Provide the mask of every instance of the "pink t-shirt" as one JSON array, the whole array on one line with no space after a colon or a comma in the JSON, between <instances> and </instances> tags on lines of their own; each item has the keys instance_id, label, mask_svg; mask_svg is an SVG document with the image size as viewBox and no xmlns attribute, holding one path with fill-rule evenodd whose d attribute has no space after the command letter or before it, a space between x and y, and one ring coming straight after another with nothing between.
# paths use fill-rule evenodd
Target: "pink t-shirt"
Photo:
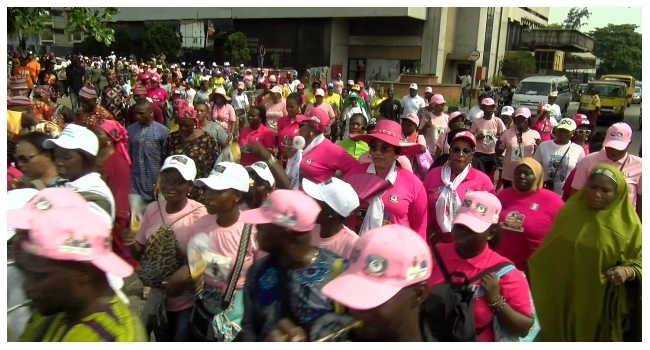
<instances>
[{"instance_id":1,"label":"pink t-shirt","mask_svg":"<svg viewBox=\"0 0 650 350\"><path fill-rule=\"evenodd\" d=\"M427 212L427 202L425 190L421 180L415 174L397 166L397 176L392 188L388 189L382 196L382 200L384 204L384 214L388 216L384 219L392 224L398 224L410 228L426 240ZM355 227L363 221L368 206L368 202L362 202L355 215L351 215L351 227ZM348 176L355 174L366 173L370 164L359 164L348 172Z\"/></svg>"},{"instance_id":2,"label":"pink t-shirt","mask_svg":"<svg viewBox=\"0 0 650 350\"><path fill-rule=\"evenodd\" d=\"M404 169L410 171L408 172L413 172L412 167L412 165L409 159L405 156L398 156L397 159L398 164ZM358 160L359 164L365 164L373 162L368 151L360 156Z\"/></svg>"},{"instance_id":3,"label":"pink t-shirt","mask_svg":"<svg viewBox=\"0 0 650 350\"><path fill-rule=\"evenodd\" d=\"M327 238L322 238L320 235L320 225L317 225L311 232L311 242L312 246L326 249L331 251L343 258L349 257L355 242L359 237L357 234L344 225L343 227L338 233L331 237Z\"/></svg>"},{"instance_id":4,"label":"pink t-shirt","mask_svg":"<svg viewBox=\"0 0 650 350\"><path fill-rule=\"evenodd\" d=\"M427 224L432 228L434 233L441 236L444 242L451 242L453 238L450 233L442 231L437 221L436 212L436 205L444 186L442 179L442 171L444 167L440 166L433 169L428 173L424 180L423 185L426 190L428 206L428 211ZM463 182L461 182L457 189L461 203L467 193L478 191L485 191L494 194L495 191L493 183L487 175L471 167ZM455 179L456 175L451 174L451 182Z\"/></svg>"},{"instance_id":5,"label":"pink t-shirt","mask_svg":"<svg viewBox=\"0 0 650 350\"><path fill-rule=\"evenodd\" d=\"M481 117L474 120L471 126L470 131L475 135L483 134L486 137L481 140L477 140L476 153L489 154L495 154L496 144L497 139L499 139L501 135L506 129L505 125L501 119L494 116L488 120Z\"/></svg>"},{"instance_id":6,"label":"pink t-shirt","mask_svg":"<svg viewBox=\"0 0 650 350\"><path fill-rule=\"evenodd\" d=\"M194 233L206 233L210 238L210 248L208 254L208 264L203 276L205 284L202 301L204 306L212 311L216 311L220 310L220 301L216 297L220 290L225 293L230 275L231 271L234 267L240 242L245 224L240 221L229 227L225 228L218 226L215 215L206 214L195 223L193 230ZM239 278L237 282L236 289L242 289L244 285L246 275L248 270L255 260L261 257L256 238L257 232L255 226L253 226L248 248L245 256L243 266Z\"/></svg>"},{"instance_id":7,"label":"pink t-shirt","mask_svg":"<svg viewBox=\"0 0 650 350\"><path fill-rule=\"evenodd\" d=\"M439 117L432 114L430 114L432 118L431 121L434 126L430 127L423 131L424 139L425 137L427 147L432 154L435 154L438 139L448 130L449 118L448 114L442 113Z\"/></svg>"},{"instance_id":8,"label":"pink t-shirt","mask_svg":"<svg viewBox=\"0 0 650 350\"><path fill-rule=\"evenodd\" d=\"M164 102L168 100L168 98L167 91L164 89L159 87L159 88L149 90L147 94L148 97L152 99L153 103L154 104L160 107L161 107Z\"/></svg>"},{"instance_id":9,"label":"pink t-shirt","mask_svg":"<svg viewBox=\"0 0 650 350\"><path fill-rule=\"evenodd\" d=\"M342 92L344 86L344 82L341 80L337 80L333 82L334 88L334 92L340 95Z\"/></svg>"},{"instance_id":10,"label":"pink t-shirt","mask_svg":"<svg viewBox=\"0 0 650 350\"><path fill-rule=\"evenodd\" d=\"M333 143L328 139L326 139L310 151L303 154L299 172L301 183L303 177L318 184L323 182L335 176L337 170L341 170L345 174L351 169L359 164L357 160L350 155L342 148Z\"/></svg>"},{"instance_id":11,"label":"pink t-shirt","mask_svg":"<svg viewBox=\"0 0 650 350\"><path fill-rule=\"evenodd\" d=\"M336 120L335 119L335 113L333 109L329 103L321 103L320 105L316 106L313 104L308 105L305 110L305 114L306 114L313 108L319 108L326 112L327 112L331 122Z\"/></svg>"},{"instance_id":12,"label":"pink t-shirt","mask_svg":"<svg viewBox=\"0 0 650 350\"><path fill-rule=\"evenodd\" d=\"M257 130L253 130L250 126L247 126L241 130L238 140L239 148L258 142L268 149L274 149L276 142L276 138L274 133L267 127L263 125L260 125ZM250 165L257 161L263 160L256 157L250 153L241 151L241 157L240 164L244 166Z\"/></svg>"},{"instance_id":13,"label":"pink t-shirt","mask_svg":"<svg viewBox=\"0 0 650 350\"><path fill-rule=\"evenodd\" d=\"M533 129L539 132L541 140L543 141L547 141L551 140L551 136L553 128L551 121L547 118L543 119L538 119Z\"/></svg>"},{"instance_id":14,"label":"pink t-shirt","mask_svg":"<svg viewBox=\"0 0 650 350\"><path fill-rule=\"evenodd\" d=\"M449 150L450 146L447 142L448 135L451 129L447 128L444 133L437 138L436 143L435 151L431 153L435 154L439 149L441 153L441 155L444 154L449 154Z\"/></svg>"},{"instance_id":15,"label":"pink t-shirt","mask_svg":"<svg viewBox=\"0 0 650 350\"><path fill-rule=\"evenodd\" d=\"M300 125L297 121L291 122L290 116L286 116L279 119L277 124L278 136L278 146L279 154L282 155L285 149L286 145L291 145L294 137L299 135Z\"/></svg>"},{"instance_id":16,"label":"pink t-shirt","mask_svg":"<svg viewBox=\"0 0 650 350\"><path fill-rule=\"evenodd\" d=\"M226 131L226 132L230 133L232 132L231 127L236 122L237 118L234 108L229 104L227 103L221 107L218 107L216 104L212 106L212 119L222 125Z\"/></svg>"},{"instance_id":17,"label":"pink t-shirt","mask_svg":"<svg viewBox=\"0 0 650 350\"><path fill-rule=\"evenodd\" d=\"M628 190L631 203L636 206L637 195L642 195L642 158L630 154L616 162L611 161L607 156L604 147L601 151L590 154L582 159L575 167L575 175L571 187L574 189L579 190L584 187L592 170L596 165L603 164L611 165L621 170L625 177L628 184Z\"/></svg>"},{"instance_id":18,"label":"pink t-shirt","mask_svg":"<svg viewBox=\"0 0 650 350\"><path fill-rule=\"evenodd\" d=\"M522 143L519 145L517 138L517 132L516 128L510 128L503 133L501 139L506 151L503 162L502 179L505 180L512 181L514 174L514 170L516 166L523 158L532 156L536 147L536 143L535 139L539 139L540 135L537 131L530 129L522 134Z\"/></svg>"},{"instance_id":19,"label":"pink t-shirt","mask_svg":"<svg viewBox=\"0 0 650 350\"><path fill-rule=\"evenodd\" d=\"M517 268L522 271L526 271L527 261L540 245L551 227L555 217L565 202L554 192L543 188L531 193L520 193L509 187L499 192L497 196L502 205L499 221L503 232L503 240L495 252L512 261Z\"/></svg>"},{"instance_id":20,"label":"pink t-shirt","mask_svg":"<svg viewBox=\"0 0 650 350\"><path fill-rule=\"evenodd\" d=\"M267 124L272 131L277 134L278 130L277 124L279 118L283 117L288 115L286 108L286 99L281 99L279 103L275 104L271 98L265 105L267 121Z\"/></svg>"},{"instance_id":21,"label":"pink t-shirt","mask_svg":"<svg viewBox=\"0 0 650 350\"><path fill-rule=\"evenodd\" d=\"M456 251L455 243L443 243L436 246L449 273L458 272L464 273L468 278L472 278L481 272L498 264L510 261L487 247L478 256L468 259L461 258ZM524 315L532 317L532 307L530 299L530 289L527 279L521 271L515 269L500 277L499 282L501 295L506 299L509 306ZM483 330L478 335L478 341L483 342L495 342L493 326L494 313L490 308L484 296L483 290L480 286L480 279L473 284L479 287L476 291L473 302L475 324L477 330ZM429 287L445 283L444 277L434 258L432 273L428 283Z\"/></svg>"},{"instance_id":22,"label":"pink t-shirt","mask_svg":"<svg viewBox=\"0 0 650 350\"><path fill-rule=\"evenodd\" d=\"M187 204L179 213L170 214L163 211L164 223L157 203L156 201L148 205L144 213L140 229L136 235L136 241L144 247L149 239L161 226L173 224L171 227L179 244L180 250L187 255L187 246L190 239L196 232L194 225L199 219L208 213L201 204L189 198ZM186 309L194 305L193 296L190 292L175 298L167 299L166 310L173 311L178 311ZM165 211L166 202L162 201L159 206Z\"/></svg>"}]
</instances>

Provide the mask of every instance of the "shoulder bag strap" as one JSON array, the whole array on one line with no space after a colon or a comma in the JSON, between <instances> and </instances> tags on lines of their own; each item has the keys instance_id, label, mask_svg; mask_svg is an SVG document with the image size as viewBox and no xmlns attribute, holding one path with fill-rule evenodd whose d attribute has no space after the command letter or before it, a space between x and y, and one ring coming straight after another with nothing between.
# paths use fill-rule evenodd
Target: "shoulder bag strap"
<instances>
[{"instance_id":1,"label":"shoulder bag strap","mask_svg":"<svg viewBox=\"0 0 650 350\"><path fill-rule=\"evenodd\" d=\"M448 271L438 250L437 247L434 246L432 250L435 259L440 268L441 271L447 283L452 283L452 278Z\"/></svg>"},{"instance_id":2,"label":"shoulder bag strap","mask_svg":"<svg viewBox=\"0 0 650 350\"><path fill-rule=\"evenodd\" d=\"M626 157L625 161L623 163L619 169L620 172L621 170L621 173L623 169L629 160L629 153Z\"/></svg>"},{"instance_id":3,"label":"shoulder bag strap","mask_svg":"<svg viewBox=\"0 0 650 350\"><path fill-rule=\"evenodd\" d=\"M232 304L234 294L238 279L239 279L244 262L249 243L252 230L252 225L246 224L243 229L243 231L240 242L234 267L230 277L224 298L221 307L222 311L228 310Z\"/></svg>"},{"instance_id":4,"label":"shoulder bag strap","mask_svg":"<svg viewBox=\"0 0 650 350\"><path fill-rule=\"evenodd\" d=\"M550 180L554 180L558 171L562 164L562 163L566 156L572 145L572 142L570 142L566 151L565 151L558 164L558 167L556 167L550 179Z\"/></svg>"}]
</instances>

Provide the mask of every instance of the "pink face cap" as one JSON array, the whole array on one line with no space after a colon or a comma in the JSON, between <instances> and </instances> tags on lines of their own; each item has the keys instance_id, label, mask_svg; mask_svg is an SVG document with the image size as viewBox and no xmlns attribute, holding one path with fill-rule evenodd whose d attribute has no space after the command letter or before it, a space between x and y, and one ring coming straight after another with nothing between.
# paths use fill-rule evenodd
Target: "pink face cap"
<instances>
[{"instance_id":1,"label":"pink face cap","mask_svg":"<svg viewBox=\"0 0 650 350\"><path fill-rule=\"evenodd\" d=\"M428 244L417 233L406 227L399 225L386 225L367 232L356 241L350 255L350 266L346 271L323 287L322 293L329 298L351 309L358 310L367 310L375 308L385 303L396 295L403 288L428 280L432 271L432 257Z\"/></svg>"},{"instance_id":2,"label":"pink face cap","mask_svg":"<svg viewBox=\"0 0 650 350\"><path fill-rule=\"evenodd\" d=\"M93 210L88 202L73 190L64 188L49 188L41 191L22 208L8 211L8 226L18 229L29 230L29 238L22 246L27 253L49 259L70 261L89 262L106 273L119 277L129 277L133 272L134 268L112 251L111 228L106 217ZM75 218L74 220L61 220L62 217Z\"/></svg>"},{"instance_id":3,"label":"pink face cap","mask_svg":"<svg viewBox=\"0 0 650 350\"><path fill-rule=\"evenodd\" d=\"M432 87L426 87L424 92L427 93L432 93Z\"/></svg>"},{"instance_id":4,"label":"pink face cap","mask_svg":"<svg viewBox=\"0 0 650 350\"><path fill-rule=\"evenodd\" d=\"M277 86L274 86L271 90L272 93L282 94L282 90L279 86L275 85Z\"/></svg>"},{"instance_id":5,"label":"pink face cap","mask_svg":"<svg viewBox=\"0 0 650 350\"><path fill-rule=\"evenodd\" d=\"M456 134L453 138L451 142L452 145L456 140L461 139L465 139L471 142L474 148L475 146L476 148L477 141L475 136L472 132L468 131L461 131Z\"/></svg>"},{"instance_id":6,"label":"pink face cap","mask_svg":"<svg viewBox=\"0 0 650 350\"><path fill-rule=\"evenodd\" d=\"M583 114L575 114L574 117L573 116L575 122L578 127L582 125L590 125L590 123L587 116Z\"/></svg>"},{"instance_id":7,"label":"pink face cap","mask_svg":"<svg viewBox=\"0 0 650 350\"><path fill-rule=\"evenodd\" d=\"M489 229L491 225L498 223L499 219L499 214L502 208L501 204L497 197L490 193L481 191L467 193L452 223L454 225L459 224L467 227L474 232L478 233L482 233Z\"/></svg>"},{"instance_id":8,"label":"pink face cap","mask_svg":"<svg viewBox=\"0 0 650 350\"><path fill-rule=\"evenodd\" d=\"M450 122L455 119L462 116L462 117L466 118L466 114L462 112L458 111L454 112L449 115L449 122Z\"/></svg>"},{"instance_id":9,"label":"pink face cap","mask_svg":"<svg viewBox=\"0 0 650 350\"><path fill-rule=\"evenodd\" d=\"M237 89L244 89L245 87L245 86L244 82L238 82L237 87Z\"/></svg>"},{"instance_id":10,"label":"pink face cap","mask_svg":"<svg viewBox=\"0 0 650 350\"><path fill-rule=\"evenodd\" d=\"M495 105L495 101L491 98L486 98L482 100L481 105L486 106L493 106Z\"/></svg>"},{"instance_id":11,"label":"pink face cap","mask_svg":"<svg viewBox=\"0 0 650 350\"><path fill-rule=\"evenodd\" d=\"M528 119L529 118L531 117L531 113L529 109L525 107L519 107L515 112L514 116L515 118L521 116L522 116Z\"/></svg>"},{"instance_id":12,"label":"pink face cap","mask_svg":"<svg viewBox=\"0 0 650 350\"><path fill-rule=\"evenodd\" d=\"M317 88L314 95L317 96L324 97L325 95L325 94L324 90L319 88L318 90Z\"/></svg>"},{"instance_id":13,"label":"pink face cap","mask_svg":"<svg viewBox=\"0 0 650 350\"><path fill-rule=\"evenodd\" d=\"M616 123L608 128L607 133L605 139L603 143L603 147L609 148L613 148L621 151L626 149L630 144L632 140L632 129L628 124L624 123Z\"/></svg>"},{"instance_id":14,"label":"pink face cap","mask_svg":"<svg viewBox=\"0 0 650 350\"><path fill-rule=\"evenodd\" d=\"M272 192L259 209L243 211L240 216L241 221L248 224L272 224L297 232L306 232L310 231L315 227L317 218L321 210L320 205L312 198L303 192L290 190L277 190Z\"/></svg>"},{"instance_id":15,"label":"pink face cap","mask_svg":"<svg viewBox=\"0 0 650 350\"><path fill-rule=\"evenodd\" d=\"M446 102L442 94L435 94L431 97L430 102L430 104L439 105L445 104Z\"/></svg>"},{"instance_id":16,"label":"pink face cap","mask_svg":"<svg viewBox=\"0 0 650 350\"><path fill-rule=\"evenodd\" d=\"M312 108L304 114L306 115L298 115L296 121L299 123L308 123L314 125L320 132L324 132L327 128L329 126L330 120L328 113L323 110L319 108Z\"/></svg>"},{"instance_id":17,"label":"pink face cap","mask_svg":"<svg viewBox=\"0 0 650 350\"><path fill-rule=\"evenodd\" d=\"M412 113L402 117L401 119L406 119L412 121L417 126L418 126L420 121L418 116L414 113Z\"/></svg>"}]
</instances>

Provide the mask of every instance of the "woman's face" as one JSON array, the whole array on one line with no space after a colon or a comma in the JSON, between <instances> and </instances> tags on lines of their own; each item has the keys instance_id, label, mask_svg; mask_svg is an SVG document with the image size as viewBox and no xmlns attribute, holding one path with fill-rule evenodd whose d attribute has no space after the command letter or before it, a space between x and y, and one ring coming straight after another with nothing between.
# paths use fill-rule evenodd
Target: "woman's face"
<instances>
[{"instance_id":1,"label":"woman's face","mask_svg":"<svg viewBox=\"0 0 650 350\"><path fill-rule=\"evenodd\" d=\"M556 129L555 134L557 140L563 143L569 142L573 136L573 131L571 131L564 129L558 129L560 128Z\"/></svg>"},{"instance_id":2,"label":"woman's face","mask_svg":"<svg viewBox=\"0 0 650 350\"><path fill-rule=\"evenodd\" d=\"M378 96L381 98L385 97L386 95L385 87L384 89L383 87L378 90Z\"/></svg>"},{"instance_id":3,"label":"woman's face","mask_svg":"<svg viewBox=\"0 0 650 350\"><path fill-rule=\"evenodd\" d=\"M211 77L208 81L208 85L210 86L214 86L214 79L212 78Z\"/></svg>"},{"instance_id":4,"label":"woman's face","mask_svg":"<svg viewBox=\"0 0 650 350\"><path fill-rule=\"evenodd\" d=\"M445 104L444 103L442 104L438 104L434 105L433 109L433 113L435 114L439 114L443 113L445 108Z\"/></svg>"},{"instance_id":5,"label":"woman's face","mask_svg":"<svg viewBox=\"0 0 650 350\"><path fill-rule=\"evenodd\" d=\"M256 108L251 108L249 111L247 116L249 125L252 127L257 127L261 124L262 120L260 116L260 111Z\"/></svg>"},{"instance_id":6,"label":"woman's face","mask_svg":"<svg viewBox=\"0 0 650 350\"><path fill-rule=\"evenodd\" d=\"M516 167L514 171L514 178L513 184L514 188L521 192L526 192L530 191L536 180L535 175L533 171L529 166L523 164Z\"/></svg>"},{"instance_id":7,"label":"woman's face","mask_svg":"<svg viewBox=\"0 0 650 350\"><path fill-rule=\"evenodd\" d=\"M474 151L473 145L467 140L461 139L457 139L450 145L449 154L450 154L449 159L451 165L453 169L459 169L457 170L465 169L471 162L473 157Z\"/></svg>"},{"instance_id":8,"label":"woman's face","mask_svg":"<svg viewBox=\"0 0 650 350\"><path fill-rule=\"evenodd\" d=\"M204 196L204 204L207 211L210 215L217 215L226 212L234 207L238 206L238 203L241 199L241 194L234 189L218 190L214 190L206 186Z\"/></svg>"},{"instance_id":9,"label":"woman's face","mask_svg":"<svg viewBox=\"0 0 650 350\"><path fill-rule=\"evenodd\" d=\"M203 104L199 104L195 106L195 110L197 111L197 116L200 122L204 122L207 119L208 115L208 109L207 105Z\"/></svg>"},{"instance_id":10,"label":"woman's face","mask_svg":"<svg viewBox=\"0 0 650 350\"><path fill-rule=\"evenodd\" d=\"M196 129L196 122L194 119L188 118L177 118L177 122L179 129L179 133L185 138L189 137L193 134Z\"/></svg>"},{"instance_id":11,"label":"woman's face","mask_svg":"<svg viewBox=\"0 0 650 350\"><path fill-rule=\"evenodd\" d=\"M201 82L201 88L203 91L207 91L209 86L209 82L208 81L205 81Z\"/></svg>"},{"instance_id":12,"label":"woman's face","mask_svg":"<svg viewBox=\"0 0 650 350\"><path fill-rule=\"evenodd\" d=\"M480 233L475 232L466 226L461 224L456 224L452 226L452 233L457 249L468 252L475 252L482 251L487 244L489 236L490 230Z\"/></svg>"},{"instance_id":13,"label":"woman's face","mask_svg":"<svg viewBox=\"0 0 650 350\"><path fill-rule=\"evenodd\" d=\"M376 168L385 169L390 168L397 159L397 155L396 150L394 146L377 139L375 139L370 142L369 147L369 154L373 163Z\"/></svg>"},{"instance_id":14,"label":"woman's face","mask_svg":"<svg viewBox=\"0 0 650 350\"><path fill-rule=\"evenodd\" d=\"M576 129L575 134L575 139L582 142L586 142L590 135L591 131L588 125L584 125L586 126L580 126Z\"/></svg>"},{"instance_id":15,"label":"woman's face","mask_svg":"<svg viewBox=\"0 0 650 350\"><path fill-rule=\"evenodd\" d=\"M355 107L358 105L358 99L356 98L351 98L349 101L350 106Z\"/></svg>"},{"instance_id":16,"label":"woman's face","mask_svg":"<svg viewBox=\"0 0 650 350\"><path fill-rule=\"evenodd\" d=\"M17 162L16 166L24 173L24 175L31 179L38 179L49 169L55 165L46 153L40 153L36 147L30 143L25 141L20 141L17 145L15 157Z\"/></svg>"},{"instance_id":17,"label":"woman's face","mask_svg":"<svg viewBox=\"0 0 650 350\"><path fill-rule=\"evenodd\" d=\"M308 123L300 123L299 135L303 137L307 142L308 145L309 141L313 139L315 132L315 127L312 125Z\"/></svg>"},{"instance_id":18,"label":"woman's face","mask_svg":"<svg viewBox=\"0 0 650 350\"><path fill-rule=\"evenodd\" d=\"M342 91L342 98L346 98L349 94L349 90L346 88L345 87Z\"/></svg>"},{"instance_id":19,"label":"woman's face","mask_svg":"<svg viewBox=\"0 0 650 350\"><path fill-rule=\"evenodd\" d=\"M252 197L247 204L249 209L255 209L260 207L264 201L273 190L269 183L257 175L254 170L249 170L249 175L255 184L251 187L251 191L249 193Z\"/></svg>"},{"instance_id":20,"label":"woman's face","mask_svg":"<svg viewBox=\"0 0 650 350\"><path fill-rule=\"evenodd\" d=\"M585 197L589 206L594 209L598 210L605 209L610 206L612 202L616 199L617 189L616 183L608 177L600 174L592 174L589 178L585 187Z\"/></svg>"},{"instance_id":21,"label":"woman's face","mask_svg":"<svg viewBox=\"0 0 650 350\"><path fill-rule=\"evenodd\" d=\"M301 110L300 109L300 105L292 98L286 100L286 109L289 117L295 117L295 116L300 114Z\"/></svg>"},{"instance_id":22,"label":"woman's face","mask_svg":"<svg viewBox=\"0 0 650 350\"><path fill-rule=\"evenodd\" d=\"M187 197L193 186L193 182L185 180L177 169L169 168L171 169L166 169L160 173L160 192L165 198L166 202L178 202Z\"/></svg>"},{"instance_id":23,"label":"woman's face","mask_svg":"<svg viewBox=\"0 0 650 350\"><path fill-rule=\"evenodd\" d=\"M215 94L215 100L218 105L222 106L226 104L226 99L223 95L219 94Z\"/></svg>"},{"instance_id":24,"label":"woman's face","mask_svg":"<svg viewBox=\"0 0 650 350\"><path fill-rule=\"evenodd\" d=\"M279 93L273 93L272 91L271 96L271 98L274 103L279 103L281 101L282 97L283 96Z\"/></svg>"},{"instance_id":25,"label":"woman's face","mask_svg":"<svg viewBox=\"0 0 650 350\"><path fill-rule=\"evenodd\" d=\"M464 128L466 124L465 123L465 117L463 117L462 115L457 117L456 118L449 122L448 127L449 125L450 130L456 130Z\"/></svg>"},{"instance_id":26,"label":"woman's face","mask_svg":"<svg viewBox=\"0 0 650 350\"><path fill-rule=\"evenodd\" d=\"M524 132L528 130L528 118L527 118L523 116L519 116L515 117L514 121L517 131L522 132Z\"/></svg>"},{"instance_id":27,"label":"woman's face","mask_svg":"<svg viewBox=\"0 0 650 350\"><path fill-rule=\"evenodd\" d=\"M402 119L401 122L402 131L404 136L409 136L415 132L417 128L417 125L410 120L408 119Z\"/></svg>"},{"instance_id":28,"label":"woman's face","mask_svg":"<svg viewBox=\"0 0 650 350\"><path fill-rule=\"evenodd\" d=\"M71 180L75 180L79 177L87 172L86 166L84 163L83 159L78 150L71 150L58 147L54 147L54 163L60 176L65 179Z\"/></svg>"},{"instance_id":29,"label":"woman's face","mask_svg":"<svg viewBox=\"0 0 650 350\"><path fill-rule=\"evenodd\" d=\"M349 134L361 134L365 133L365 132L364 128L366 123L365 121L365 117L361 116L357 116L350 119L348 129L349 127Z\"/></svg>"},{"instance_id":30,"label":"woman's face","mask_svg":"<svg viewBox=\"0 0 650 350\"><path fill-rule=\"evenodd\" d=\"M102 149L109 145L113 140L112 139L106 132L97 126L96 126L92 128L92 130L97 137L99 142L99 146L101 150Z\"/></svg>"}]
</instances>

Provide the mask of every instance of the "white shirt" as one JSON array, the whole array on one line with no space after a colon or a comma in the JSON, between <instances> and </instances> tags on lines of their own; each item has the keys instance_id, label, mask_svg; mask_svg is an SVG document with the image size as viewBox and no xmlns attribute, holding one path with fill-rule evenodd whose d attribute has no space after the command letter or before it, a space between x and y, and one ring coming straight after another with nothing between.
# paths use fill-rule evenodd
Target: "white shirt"
<instances>
[{"instance_id":1,"label":"white shirt","mask_svg":"<svg viewBox=\"0 0 650 350\"><path fill-rule=\"evenodd\" d=\"M426 105L424 98L418 95L413 98L409 95L403 97L402 101L403 111L404 109L403 115L405 116L412 113L416 115L420 108L424 108Z\"/></svg>"},{"instance_id":2,"label":"white shirt","mask_svg":"<svg viewBox=\"0 0 650 350\"><path fill-rule=\"evenodd\" d=\"M237 110L238 109L248 109L249 106L250 108L250 103L245 93L240 94L239 96L238 91L234 91L231 97L232 97L232 103L233 109Z\"/></svg>"},{"instance_id":3,"label":"white shirt","mask_svg":"<svg viewBox=\"0 0 650 350\"><path fill-rule=\"evenodd\" d=\"M562 118L561 108L557 104L553 104L552 106L551 104L550 116L551 118L549 119L553 120L553 119L557 122L559 122Z\"/></svg>"},{"instance_id":4,"label":"white shirt","mask_svg":"<svg viewBox=\"0 0 650 350\"><path fill-rule=\"evenodd\" d=\"M461 88L467 88L471 86L472 82L472 77L469 75L462 75L464 76L460 76L461 84Z\"/></svg>"},{"instance_id":5,"label":"white shirt","mask_svg":"<svg viewBox=\"0 0 650 350\"><path fill-rule=\"evenodd\" d=\"M554 192L561 196L563 195L563 187L567 177L576 166L578 162L585 157L584 148L572 142L567 145L559 145L554 140L550 140L541 143L533 155L533 158L539 162L543 167L543 172L546 180L550 180L557 169L554 180ZM559 160L562 160L561 165ZM566 157L564 155L566 151Z\"/></svg>"},{"instance_id":6,"label":"white shirt","mask_svg":"<svg viewBox=\"0 0 650 350\"><path fill-rule=\"evenodd\" d=\"M468 121L472 122L477 119L483 116L483 112L480 107L481 106L476 105L469 110L467 116Z\"/></svg>"},{"instance_id":7,"label":"white shirt","mask_svg":"<svg viewBox=\"0 0 650 350\"><path fill-rule=\"evenodd\" d=\"M111 210L110 215L113 222L115 219L115 201L111 190L106 184L98 173L94 172L80 178L76 180L65 184L65 188L69 188L74 190L78 192L86 192L95 193L105 197L111 206Z\"/></svg>"},{"instance_id":8,"label":"white shirt","mask_svg":"<svg viewBox=\"0 0 650 350\"><path fill-rule=\"evenodd\" d=\"M376 91L371 87L369 87L368 86L367 91L369 97L369 101L373 101L376 95Z\"/></svg>"},{"instance_id":9,"label":"white shirt","mask_svg":"<svg viewBox=\"0 0 650 350\"><path fill-rule=\"evenodd\" d=\"M186 89L186 95L188 103L190 107L193 107L193 102L197 91L190 86L189 85Z\"/></svg>"}]
</instances>

